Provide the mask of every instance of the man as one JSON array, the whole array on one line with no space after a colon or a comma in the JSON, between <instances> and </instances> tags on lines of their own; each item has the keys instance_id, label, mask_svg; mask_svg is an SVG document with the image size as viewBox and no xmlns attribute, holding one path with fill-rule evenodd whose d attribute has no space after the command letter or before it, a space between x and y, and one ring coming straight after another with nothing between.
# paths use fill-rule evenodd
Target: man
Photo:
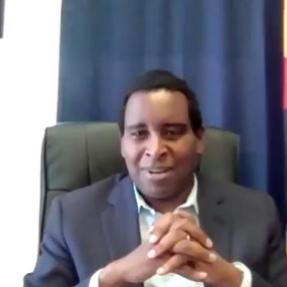
<instances>
[{"instance_id":1,"label":"man","mask_svg":"<svg viewBox=\"0 0 287 287\"><path fill-rule=\"evenodd\" d=\"M184 81L165 71L156 70L145 73L138 81L124 101L120 123L121 135L121 153L125 160L129 175L112 177L54 200L44 236L39 258L33 273L26 275L23 286L56 287L74 286L105 287L137 286L154 287L170 286L193 287L211 286L218 287L287 287L287 268L284 246L274 205L271 199L266 195L252 191L236 185L208 179L195 172L200 155L204 149L202 139L204 131L200 111L194 94Z\"/></svg>"}]
</instances>

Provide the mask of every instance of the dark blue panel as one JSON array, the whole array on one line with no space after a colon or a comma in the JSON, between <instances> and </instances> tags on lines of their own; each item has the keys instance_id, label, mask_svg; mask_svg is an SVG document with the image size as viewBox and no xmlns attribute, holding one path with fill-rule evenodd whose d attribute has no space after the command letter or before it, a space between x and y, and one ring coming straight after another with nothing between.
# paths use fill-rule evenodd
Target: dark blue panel
<instances>
[{"instance_id":1,"label":"dark blue panel","mask_svg":"<svg viewBox=\"0 0 287 287\"><path fill-rule=\"evenodd\" d=\"M134 78L147 69L156 68L169 69L186 79L198 95L206 125L218 126L230 129L241 135L241 183L265 191L269 191L275 198L283 216L284 189L283 132L283 120L280 100L281 96L281 13L282 9L280 1L259 0L201 0L120 0L63 0L62 14L60 74L58 121L73 121L116 120L125 89L131 84Z\"/></svg>"}]
</instances>

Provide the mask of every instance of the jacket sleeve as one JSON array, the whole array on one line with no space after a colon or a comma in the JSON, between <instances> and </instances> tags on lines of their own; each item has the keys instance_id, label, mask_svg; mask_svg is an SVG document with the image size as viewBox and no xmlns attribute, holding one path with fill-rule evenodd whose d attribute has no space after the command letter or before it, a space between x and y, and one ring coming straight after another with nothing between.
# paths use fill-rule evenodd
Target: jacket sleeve
<instances>
[{"instance_id":1,"label":"jacket sleeve","mask_svg":"<svg viewBox=\"0 0 287 287\"><path fill-rule=\"evenodd\" d=\"M266 220L270 221L268 244L267 251L266 249L267 274L260 274L260 275L253 271L252 278L252 287L287 287L287 257L285 251L284 241L283 239L281 226L278 217L277 211L273 201L268 196L267 205L267 211Z\"/></svg>"},{"instance_id":2,"label":"jacket sleeve","mask_svg":"<svg viewBox=\"0 0 287 287\"><path fill-rule=\"evenodd\" d=\"M90 277L80 282L78 278L76 269L73 262L71 255L67 246L62 231L62 211L60 198L55 198L52 203L48 220L41 245L40 254L37 260L35 268L33 272L28 274L24 277L24 287L69 287L73 286L78 287L88 287L89 285Z\"/></svg>"}]
</instances>

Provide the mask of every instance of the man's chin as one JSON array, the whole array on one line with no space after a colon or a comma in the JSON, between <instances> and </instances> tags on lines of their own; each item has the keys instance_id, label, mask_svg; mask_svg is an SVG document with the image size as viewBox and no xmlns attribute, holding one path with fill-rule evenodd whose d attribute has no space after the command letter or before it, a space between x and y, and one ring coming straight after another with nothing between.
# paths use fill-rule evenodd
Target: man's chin
<instances>
[{"instance_id":1,"label":"man's chin","mask_svg":"<svg viewBox=\"0 0 287 287\"><path fill-rule=\"evenodd\" d=\"M155 199L162 200L160 199L164 200L170 198L174 196L175 188L171 188L173 187L169 185L159 185L151 184L147 184L142 186L141 192L143 195L144 196Z\"/></svg>"}]
</instances>

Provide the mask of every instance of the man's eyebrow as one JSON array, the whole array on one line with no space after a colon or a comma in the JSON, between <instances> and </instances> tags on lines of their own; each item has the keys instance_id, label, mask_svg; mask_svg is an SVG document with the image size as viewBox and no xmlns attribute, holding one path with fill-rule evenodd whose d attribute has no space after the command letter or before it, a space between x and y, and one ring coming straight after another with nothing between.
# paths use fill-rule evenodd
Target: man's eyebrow
<instances>
[{"instance_id":1,"label":"man's eyebrow","mask_svg":"<svg viewBox=\"0 0 287 287\"><path fill-rule=\"evenodd\" d=\"M187 127L187 124L185 123L167 123L163 125L165 126L163 127L168 127L166 128L170 127L174 127L183 128Z\"/></svg>"},{"instance_id":2,"label":"man's eyebrow","mask_svg":"<svg viewBox=\"0 0 287 287\"><path fill-rule=\"evenodd\" d=\"M136 124L126 125L125 128L127 130L132 130L144 128L146 127L146 125L142 123L138 123L140 124Z\"/></svg>"}]
</instances>

